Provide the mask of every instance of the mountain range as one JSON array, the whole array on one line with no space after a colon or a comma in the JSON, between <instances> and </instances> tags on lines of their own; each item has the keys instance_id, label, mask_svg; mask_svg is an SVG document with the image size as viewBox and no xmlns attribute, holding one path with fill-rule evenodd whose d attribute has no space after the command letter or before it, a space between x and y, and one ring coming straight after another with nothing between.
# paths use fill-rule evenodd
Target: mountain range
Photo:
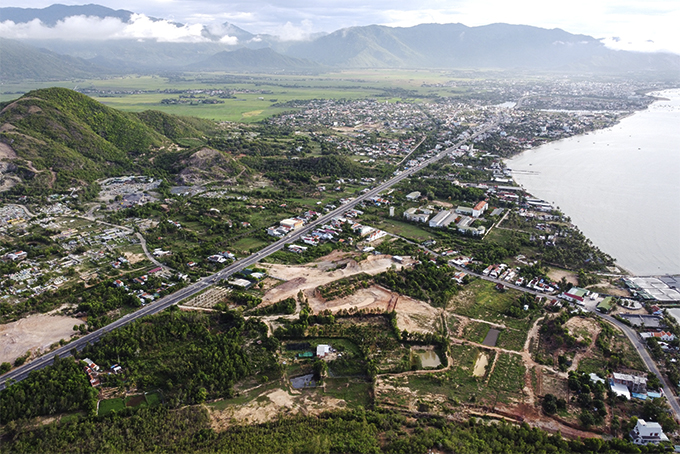
<instances>
[{"instance_id":1,"label":"mountain range","mask_svg":"<svg viewBox=\"0 0 680 454\"><path fill-rule=\"evenodd\" d=\"M203 28L199 42L164 42L154 39L66 40L56 39L24 39L20 42L3 39L0 43L0 76L3 81L26 79L58 79L137 72L171 71L267 71L307 72L344 68L383 68L506 69L572 72L597 72L620 73L634 71L665 71L676 77L680 74L680 55L664 53L646 53L611 50L592 36L572 34L562 30L520 25L499 24L471 27L460 24L423 24L408 28L372 25L341 29L329 34L318 35L305 41L284 41L274 36L253 34L227 22L216 28ZM58 22L77 15L99 18L114 18L126 24L135 19L134 12L111 9L97 5L70 6L53 5L43 9L0 8L0 18L18 23L40 19L47 27L54 27Z\"/></svg>"}]
</instances>

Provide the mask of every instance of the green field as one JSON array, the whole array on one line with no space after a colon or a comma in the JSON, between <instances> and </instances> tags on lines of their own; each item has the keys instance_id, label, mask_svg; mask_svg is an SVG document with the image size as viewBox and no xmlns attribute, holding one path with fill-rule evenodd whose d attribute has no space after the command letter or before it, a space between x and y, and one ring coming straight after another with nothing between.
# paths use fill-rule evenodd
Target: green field
<instances>
[{"instance_id":1,"label":"green field","mask_svg":"<svg viewBox=\"0 0 680 454\"><path fill-rule=\"evenodd\" d=\"M520 351L523 349L527 337L528 331L510 329L506 329L501 331L496 346L500 348L511 350Z\"/></svg>"},{"instance_id":2,"label":"green field","mask_svg":"<svg viewBox=\"0 0 680 454\"><path fill-rule=\"evenodd\" d=\"M200 74L187 74L178 79L155 76L139 76L135 75L97 79L48 82L24 82L4 85L0 101L11 100L30 90L55 86L81 90L142 91L142 93L126 94L92 94L93 98L109 106L126 111L160 110L171 114L194 116L222 121L255 122L290 109L276 105L294 100L327 99L354 99L377 98L390 102L409 101L409 97L401 97L409 90L408 95L429 98L435 98L442 95L455 96L459 89L422 87L423 84L439 83L452 79L445 74L431 71L365 70L313 75L295 76L255 74L237 75L220 73ZM161 93L169 88L181 90L211 89L234 90L234 99L220 99L224 104L161 104L162 99L177 98L177 94ZM397 96L390 95L392 89L400 89Z\"/></svg>"},{"instance_id":3,"label":"green field","mask_svg":"<svg viewBox=\"0 0 680 454\"><path fill-rule=\"evenodd\" d=\"M448 309L455 313L476 319L486 320L495 323L504 325L527 333L534 321L534 317L528 316L524 318L516 318L503 315L507 310L520 296L520 292L515 290L510 289L500 292L495 289L495 283L478 278L466 286L464 291L455 296L451 301Z\"/></svg>"},{"instance_id":4,"label":"green field","mask_svg":"<svg viewBox=\"0 0 680 454\"><path fill-rule=\"evenodd\" d=\"M471 321L465 326L463 334L463 338L472 342L478 343L482 343L490 329L490 325L484 323Z\"/></svg>"},{"instance_id":5,"label":"green field","mask_svg":"<svg viewBox=\"0 0 680 454\"><path fill-rule=\"evenodd\" d=\"M125 410L126 406L124 400L121 398L115 398L111 399L107 399L103 400L99 403L98 414L99 416L103 416L112 412L113 411L119 412Z\"/></svg>"},{"instance_id":6,"label":"green field","mask_svg":"<svg viewBox=\"0 0 680 454\"><path fill-rule=\"evenodd\" d=\"M375 223L375 227L382 229L390 233L401 236L407 239L417 241L417 242L428 240L434 237L428 232L416 225L390 218L379 223Z\"/></svg>"},{"instance_id":7,"label":"green field","mask_svg":"<svg viewBox=\"0 0 680 454\"><path fill-rule=\"evenodd\" d=\"M495 367L489 379L488 385L490 393L497 393L499 402L507 402L511 399L515 399L519 397L524 386L524 376L526 369L522 361L521 356L515 354L501 353L499 351Z\"/></svg>"},{"instance_id":8,"label":"green field","mask_svg":"<svg viewBox=\"0 0 680 454\"><path fill-rule=\"evenodd\" d=\"M150 406L156 406L161 404L162 403L162 399L160 393L156 392L151 392L153 393L148 393L145 395L146 403Z\"/></svg>"},{"instance_id":9,"label":"green field","mask_svg":"<svg viewBox=\"0 0 680 454\"><path fill-rule=\"evenodd\" d=\"M346 401L348 408L356 408L360 406L367 408L371 408L373 402L371 397L372 383L356 379L342 378L328 378L324 380L323 393L342 400Z\"/></svg>"}]
</instances>

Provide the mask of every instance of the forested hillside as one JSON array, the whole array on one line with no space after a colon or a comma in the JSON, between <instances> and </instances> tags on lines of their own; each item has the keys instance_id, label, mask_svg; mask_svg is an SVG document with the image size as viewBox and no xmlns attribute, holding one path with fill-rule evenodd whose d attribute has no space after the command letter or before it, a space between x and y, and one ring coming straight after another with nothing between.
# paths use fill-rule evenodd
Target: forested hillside
<instances>
[{"instance_id":1,"label":"forested hillside","mask_svg":"<svg viewBox=\"0 0 680 454\"><path fill-rule=\"evenodd\" d=\"M153 157L166 153L173 141L182 138L202 138L206 131L215 130L215 124L209 121L183 117L177 117L159 112L125 113L106 106L82 94L63 88L48 88L29 92L17 100L6 104L0 113L0 142L3 152L1 157L14 163L16 173L24 183L18 190L30 193L47 189L60 190L89 184L99 178L121 175L132 172L143 173Z\"/></svg>"}]
</instances>

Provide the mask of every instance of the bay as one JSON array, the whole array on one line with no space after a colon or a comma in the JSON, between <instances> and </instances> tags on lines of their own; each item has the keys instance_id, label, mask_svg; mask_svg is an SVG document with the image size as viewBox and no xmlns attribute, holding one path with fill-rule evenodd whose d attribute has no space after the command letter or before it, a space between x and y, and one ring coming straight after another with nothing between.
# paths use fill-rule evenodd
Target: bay
<instances>
[{"instance_id":1,"label":"bay","mask_svg":"<svg viewBox=\"0 0 680 454\"><path fill-rule=\"evenodd\" d=\"M613 127L550 143L524 152L505 162L512 170L514 179L530 193L551 203L572 219L573 223L601 249L614 257L619 266L637 275L680 274L680 88L656 93L659 97L667 98L655 102L647 109L629 116Z\"/></svg>"}]
</instances>

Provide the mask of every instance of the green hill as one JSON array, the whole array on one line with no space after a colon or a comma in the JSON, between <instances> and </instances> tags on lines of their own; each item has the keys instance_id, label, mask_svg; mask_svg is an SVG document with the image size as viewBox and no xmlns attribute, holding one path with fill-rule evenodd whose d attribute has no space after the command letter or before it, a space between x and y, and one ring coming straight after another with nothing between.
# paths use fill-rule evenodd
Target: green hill
<instances>
[{"instance_id":1,"label":"green hill","mask_svg":"<svg viewBox=\"0 0 680 454\"><path fill-rule=\"evenodd\" d=\"M18 191L29 192L66 189L70 187L86 185L100 178L135 172L147 172L151 170L150 164L155 156L166 153L172 141L184 137L199 138L215 124L202 120L172 116L160 112L124 113L106 106L82 94L64 88L50 88L33 91L12 102L5 104L0 113L0 160L5 161L6 167L21 179Z\"/></svg>"},{"instance_id":2,"label":"green hill","mask_svg":"<svg viewBox=\"0 0 680 454\"><path fill-rule=\"evenodd\" d=\"M4 82L15 82L27 80L63 80L75 78L88 78L102 74L102 69L95 65L82 59L70 56L58 54L45 49L38 48L13 40L0 38L0 79Z\"/></svg>"}]
</instances>

